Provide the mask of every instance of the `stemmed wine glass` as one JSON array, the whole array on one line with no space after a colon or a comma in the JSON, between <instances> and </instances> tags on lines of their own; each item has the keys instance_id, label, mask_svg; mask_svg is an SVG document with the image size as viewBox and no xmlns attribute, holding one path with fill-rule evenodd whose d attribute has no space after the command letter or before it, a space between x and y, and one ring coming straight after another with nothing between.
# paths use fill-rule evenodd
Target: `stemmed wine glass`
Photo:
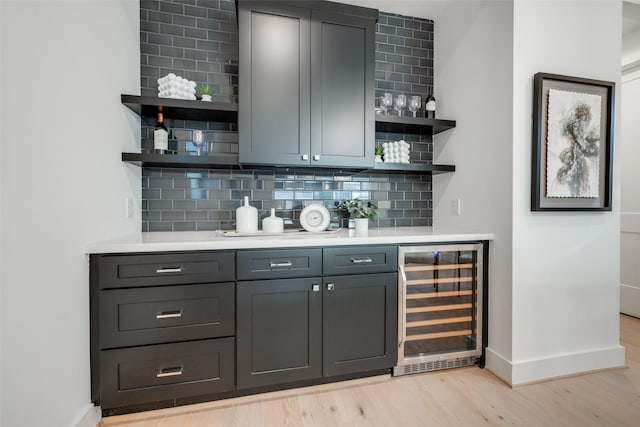
<instances>
[{"instance_id":1,"label":"stemmed wine glass","mask_svg":"<svg viewBox=\"0 0 640 427\"><path fill-rule=\"evenodd\" d=\"M193 130L192 133L192 141L195 146L196 146L197 150L197 154L199 157L202 153L202 149L204 145L205 142L204 133L202 130Z\"/></svg>"},{"instance_id":2,"label":"stemmed wine glass","mask_svg":"<svg viewBox=\"0 0 640 427\"><path fill-rule=\"evenodd\" d=\"M383 108L385 114L388 114L388 110L392 105L393 101L392 94L390 93L384 93L384 95L380 96L380 104L381 108Z\"/></svg>"},{"instance_id":3,"label":"stemmed wine glass","mask_svg":"<svg viewBox=\"0 0 640 427\"><path fill-rule=\"evenodd\" d=\"M413 116L415 119L417 111L420 109L421 103L421 97L419 96L412 96L409 101L409 109L413 114Z\"/></svg>"},{"instance_id":4,"label":"stemmed wine glass","mask_svg":"<svg viewBox=\"0 0 640 427\"><path fill-rule=\"evenodd\" d=\"M406 95L401 94L403 95L397 95L397 96L394 101L394 109L398 112L398 116L402 117L402 111L405 107L406 109L407 102Z\"/></svg>"}]
</instances>

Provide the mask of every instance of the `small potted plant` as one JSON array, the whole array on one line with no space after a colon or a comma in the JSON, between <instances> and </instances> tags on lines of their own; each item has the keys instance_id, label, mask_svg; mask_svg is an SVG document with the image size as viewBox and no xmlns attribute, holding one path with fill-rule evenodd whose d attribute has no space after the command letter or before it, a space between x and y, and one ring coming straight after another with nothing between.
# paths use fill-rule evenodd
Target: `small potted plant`
<instances>
[{"instance_id":1,"label":"small potted plant","mask_svg":"<svg viewBox=\"0 0 640 427\"><path fill-rule=\"evenodd\" d=\"M201 97L202 102L203 101L209 102L213 101L211 96L213 92L213 91L210 85L205 83L206 84L202 84L198 87L198 91Z\"/></svg>"},{"instance_id":2,"label":"small potted plant","mask_svg":"<svg viewBox=\"0 0 640 427\"><path fill-rule=\"evenodd\" d=\"M369 201L363 201L357 198L345 202L345 206L350 214L350 217L354 219L356 231L368 231L368 221L377 219L377 207Z\"/></svg>"},{"instance_id":3,"label":"small potted plant","mask_svg":"<svg viewBox=\"0 0 640 427\"><path fill-rule=\"evenodd\" d=\"M376 146L374 151L375 157L375 162L380 162L384 161L382 159L383 150L381 146L377 145Z\"/></svg>"}]
</instances>

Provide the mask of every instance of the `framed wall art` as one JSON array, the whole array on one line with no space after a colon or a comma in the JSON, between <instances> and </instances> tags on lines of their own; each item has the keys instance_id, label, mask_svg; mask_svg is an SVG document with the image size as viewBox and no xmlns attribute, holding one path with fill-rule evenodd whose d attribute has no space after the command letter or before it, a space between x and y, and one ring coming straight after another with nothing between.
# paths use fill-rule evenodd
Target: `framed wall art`
<instances>
[{"instance_id":1,"label":"framed wall art","mask_svg":"<svg viewBox=\"0 0 640 427\"><path fill-rule=\"evenodd\" d=\"M612 202L613 125L615 84L611 82L543 73L537 73L534 77L533 118L533 135L531 211L611 211Z\"/></svg>"}]
</instances>

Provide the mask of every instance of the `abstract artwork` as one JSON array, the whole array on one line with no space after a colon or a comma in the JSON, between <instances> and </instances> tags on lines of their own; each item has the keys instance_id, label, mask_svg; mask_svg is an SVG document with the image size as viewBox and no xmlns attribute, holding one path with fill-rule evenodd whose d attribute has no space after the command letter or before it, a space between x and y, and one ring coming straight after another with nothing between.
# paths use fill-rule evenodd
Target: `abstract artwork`
<instances>
[{"instance_id":1,"label":"abstract artwork","mask_svg":"<svg viewBox=\"0 0 640 427\"><path fill-rule=\"evenodd\" d=\"M548 93L548 105L546 158L547 162L546 173L546 197L599 197L599 186L600 130L602 97L598 95L573 92L551 89Z\"/></svg>"},{"instance_id":2,"label":"abstract artwork","mask_svg":"<svg viewBox=\"0 0 640 427\"><path fill-rule=\"evenodd\" d=\"M612 137L615 86L613 82L543 73L538 73L534 76L533 113L533 134L531 200L531 211L611 211L613 142Z\"/></svg>"}]
</instances>

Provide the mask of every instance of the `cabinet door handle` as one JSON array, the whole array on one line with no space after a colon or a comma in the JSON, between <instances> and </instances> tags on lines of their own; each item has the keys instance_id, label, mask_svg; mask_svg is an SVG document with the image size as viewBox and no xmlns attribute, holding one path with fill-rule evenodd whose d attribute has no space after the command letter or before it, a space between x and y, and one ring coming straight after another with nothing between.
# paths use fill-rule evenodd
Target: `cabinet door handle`
<instances>
[{"instance_id":1,"label":"cabinet door handle","mask_svg":"<svg viewBox=\"0 0 640 427\"><path fill-rule=\"evenodd\" d=\"M291 261L286 261L288 262L281 262L279 263L275 262L271 262L270 265L271 268L278 267L292 267L292 265L293 265Z\"/></svg>"},{"instance_id":2,"label":"cabinet door handle","mask_svg":"<svg viewBox=\"0 0 640 427\"><path fill-rule=\"evenodd\" d=\"M328 283L327 283L326 287L328 291L333 291L335 287L334 283L330 283L332 282Z\"/></svg>"},{"instance_id":3,"label":"cabinet door handle","mask_svg":"<svg viewBox=\"0 0 640 427\"><path fill-rule=\"evenodd\" d=\"M355 264L367 263L371 263L374 261L370 258L351 258L350 261Z\"/></svg>"},{"instance_id":4,"label":"cabinet door handle","mask_svg":"<svg viewBox=\"0 0 640 427\"><path fill-rule=\"evenodd\" d=\"M320 286L317 284L313 284L312 287L312 291L315 292L319 292L320 290Z\"/></svg>"},{"instance_id":5,"label":"cabinet door handle","mask_svg":"<svg viewBox=\"0 0 640 427\"><path fill-rule=\"evenodd\" d=\"M160 274L169 273L178 273L182 272L182 267L178 267L176 268L160 268L156 269L156 273Z\"/></svg>"},{"instance_id":6,"label":"cabinet door handle","mask_svg":"<svg viewBox=\"0 0 640 427\"><path fill-rule=\"evenodd\" d=\"M157 378L162 378L174 376L179 376L183 374L183 368L181 367L171 367L173 368L168 368L160 370L156 375Z\"/></svg>"},{"instance_id":7,"label":"cabinet door handle","mask_svg":"<svg viewBox=\"0 0 640 427\"><path fill-rule=\"evenodd\" d=\"M320 159L320 155L316 154L317 155L313 155L313 160L315 161L319 161Z\"/></svg>"},{"instance_id":8,"label":"cabinet door handle","mask_svg":"<svg viewBox=\"0 0 640 427\"><path fill-rule=\"evenodd\" d=\"M302 154L301 159L301 160L305 161L309 160L309 158L308 154Z\"/></svg>"},{"instance_id":9,"label":"cabinet door handle","mask_svg":"<svg viewBox=\"0 0 640 427\"><path fill-rule=\"evenodd\" d=\"M156 319L180 318L181 318L183 314L183 310L177 310L175 311L167 311L156 315Z\"/></svg>"}]
</instances>

